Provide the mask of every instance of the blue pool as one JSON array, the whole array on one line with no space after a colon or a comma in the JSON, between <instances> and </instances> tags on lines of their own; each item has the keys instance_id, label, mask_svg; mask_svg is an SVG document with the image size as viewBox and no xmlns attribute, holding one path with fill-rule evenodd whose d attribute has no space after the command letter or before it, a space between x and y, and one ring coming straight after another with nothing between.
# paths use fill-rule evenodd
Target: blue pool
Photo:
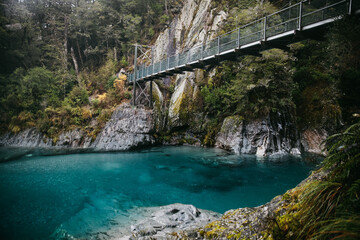
<instances>
[{"instance_id":1,"label":"blue pool","mask_svg":"<svg viewBox=\"0 0 360 240\"><path fill-rule=\"evenodd\" d=\"M55 236L54 232L62 232L66 235L83 238L88 238L97 231L103 231L108 227L131 223L131 213L134 209L178 203L192 204L197 207L223 213L227 210L242 207L254 207L265 203L303 180L316 165L303 159L288 156L279 158L258 159L254 156L243 156L233 155L221 150L180 146L178 147L159 147L133 152L95 153L81 153L49 155L44 151L34 150L20 151L16 149L0 149L2 159L11 160L7 155L12 154L12 160L0 163L0 239L48 239Z\"/></svg>"}]
</instances>

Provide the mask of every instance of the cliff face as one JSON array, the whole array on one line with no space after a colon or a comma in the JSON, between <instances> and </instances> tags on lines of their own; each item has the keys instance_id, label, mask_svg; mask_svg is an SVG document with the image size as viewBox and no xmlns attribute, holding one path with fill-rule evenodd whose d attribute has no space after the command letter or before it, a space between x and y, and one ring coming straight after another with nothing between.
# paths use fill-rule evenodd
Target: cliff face
<instances>
[{"instance_id":1,"label":"cliff face","mask_svg":"<svg viewBox=\"0 0 360 240\"><path fill-rule=\"evenodd\" d=\"M117 108L108 122L102 131L97 137L91 147L101 150L128 150L134 148L153 144L156 141L152 135L154 132L154 127L155 127L153 118L152 111L147 110L140 108L133 108L129 105L125 104Z\"/></svg>"},{"instance_id":2,"label":"cliff face","mask_svg":"<svg viewBox=\"0 0 360 240\"><path fill-rule=\"evenodd\" d=\"M154 45L154 61L159 61L164 57L174 55L192 47L196 44L208 41L216 35L223 21L226 19L227 15L224 11L219 11L211 5L212 0L186 0L180 13L175 17L166 30L159 35ZM191 112L189 109L195 100L198 93L198 83L201 79L199 77L201 70L196 70L193 72L188 72L174 76L172 80L175 82L174 92L171 96L170 102L168 108L168 120L167 129L179 128L187 126ZM169 80L165 80L167 83Z\"/></svg>"},{"instance_id":3,"label":"cliff face","mask_svg":"<svg viewBox=\"0 0 360 240\"><path fill-rule=\"evenodd\" d=\"M72 131L65 132L60 134L57 141L55 142L51 139L48 138L41 133L35 128L31 128L20 132L16 134L12 134L8 133L0 137L0 145L4 146L21 147L27 147L31 148L34 147L45 148L50 147L73 148L88 148L91 142L91 138L87 137L86 136L85 132L79 129L76 129Z\"/></svg>"},{"instance_id":4,"label":"cliff face","mask_svg":"<svg viewBox=\"0 0 360 240\"><path fill-rule=\"evenodd\" d=\"M261 157L268 155L271 155L289 153L295 155L300 155L300 143L296 129L289 113L277 113L275 114L271 114L266 118L260 120L256 120L251 122L247 122L237 116L228 117L224 121L221 129L216 138L216 146L222 148L230 150L238 154L240 153L247 154L255 154Z\"/></svg>"}]
</instances>

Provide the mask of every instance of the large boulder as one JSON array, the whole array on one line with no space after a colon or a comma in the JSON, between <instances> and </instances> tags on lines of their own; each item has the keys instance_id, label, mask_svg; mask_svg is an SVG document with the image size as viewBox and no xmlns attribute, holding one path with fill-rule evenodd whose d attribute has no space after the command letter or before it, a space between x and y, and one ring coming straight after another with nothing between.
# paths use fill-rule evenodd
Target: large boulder
<instances>
[{"instance_id":1,"label":"large boulder","mask_svg":"<svg viewBox=\"0 0 360 240\"><path fill-rule=\"evenodd\" d=\"M123 104L116 109L113 114L111 118L91 146L92 147L98 150L127 150L142 146L151 145L156 141L152 135L155 130L155 126L152 111L141 108L133 108L128 104Z\"/></svg>"},{"instance_id":2,"label":"large boulder","mask_svg":"<svg viewBox=\"0 0 360 240\"><path fill-rule=\"evenodd\" d=\"M211 222L220 218L221 214L214 212L206 210L202 210L198 209L192 205L186 205L178 203L160 207L153 208L151 215L140 221L131 226L132 236L130 239L168 239L169 235L174 232L178 232L188 230L193 230L205 225Z\"/></svg>"},{"instance_id":3,"label":"large boulder","mask_svg":"<svg viewBox=\"0 0 360 240\"><path fill-rule=\"evenodd\" d=\"M246 122L241 118L237 116L232 116L225 119L221 129L216 138L216 147L230 150L238 154L242 153L245 154L255 154L260 157L278 154L284 154L288 153L296 155L300 154L300 143L298 140L296 129L288 113L273 113L265 118L251 121L252 122Z\"/></svg>"},{"instance_id":4,"label":"large boulder","mask_svg":"<svg viewBox=\"0 0 360 240\"><path fill-rule=\"evenodd\" d=\"M308 129L301 133L301 143L303 147L304 151L308 152L322 155L326 156L327 154L326 150L323 149L325 149L324 142L328 136L328 134L326 130L322 129Z\"/></svg>"}]
</instances>

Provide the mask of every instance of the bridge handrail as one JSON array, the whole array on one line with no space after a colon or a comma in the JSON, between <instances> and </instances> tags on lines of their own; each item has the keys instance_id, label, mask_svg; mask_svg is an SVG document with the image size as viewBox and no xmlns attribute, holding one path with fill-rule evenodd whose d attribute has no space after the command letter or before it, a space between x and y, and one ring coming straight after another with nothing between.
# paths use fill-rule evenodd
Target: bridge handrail
<instances>
[{"instance_id":1,"label":"bridge handrail","mask_svg":"<svg viewBox=\"0 0 360 240\"><path fill-rule=\"evenodd\" d=\"M322 8L318 9L308 13L303 14L302 17L308 16L318 12L324 11L323 10L331 8L337 5L339 5L349 1L350 0L343 0L339 2L338 2Z\"/></svg>"}]
</instances>

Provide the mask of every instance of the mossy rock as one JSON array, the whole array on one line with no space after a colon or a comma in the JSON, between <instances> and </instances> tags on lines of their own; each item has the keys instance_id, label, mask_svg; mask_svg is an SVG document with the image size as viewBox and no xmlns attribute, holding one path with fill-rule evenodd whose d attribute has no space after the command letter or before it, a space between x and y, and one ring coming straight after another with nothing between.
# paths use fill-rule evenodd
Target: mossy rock
<instances>
[{"instance_id":1,"label":"mossy rock","mask_svg":"<svg viewBox=\"0 0 360 240\"><path fill-rule=\"evenodd\" d=\"M193 102L193 87L190 82L189 79L185 78L186 79L181 80L180 84L176 86L175 91L172 96L170 103L169 110L169 122L170 128L173 127L185 126L189 124L188 123L190 116L191 103Z\"/></svg>"}]
</instances>

